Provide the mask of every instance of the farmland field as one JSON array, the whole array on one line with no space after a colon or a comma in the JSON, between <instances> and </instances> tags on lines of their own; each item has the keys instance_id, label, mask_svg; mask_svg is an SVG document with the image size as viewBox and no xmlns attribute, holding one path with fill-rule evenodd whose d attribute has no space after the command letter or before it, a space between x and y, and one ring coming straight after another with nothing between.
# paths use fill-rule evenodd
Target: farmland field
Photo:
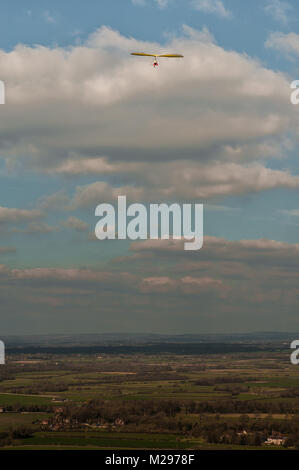
<instances>
[{"instance_id":1,"label":"farmland field","mask_svg":"<svg viewBox=\"0 0 299 470\"><path fill-rule=\"evenodd\" d=\"M290 364L289 349L282 344L267 344L260 348L219 354L219 346L205 354L200 347L200 354L168 351L149 353L132 351L128 346L127 353L116 351L101 354L85 350L71 353L40 351L13 351L8 353L6 365L0 369L0 441L2 449L61 449L235 449L294 449L299 447L299 368Z\"/></svg>"}]
</instances>

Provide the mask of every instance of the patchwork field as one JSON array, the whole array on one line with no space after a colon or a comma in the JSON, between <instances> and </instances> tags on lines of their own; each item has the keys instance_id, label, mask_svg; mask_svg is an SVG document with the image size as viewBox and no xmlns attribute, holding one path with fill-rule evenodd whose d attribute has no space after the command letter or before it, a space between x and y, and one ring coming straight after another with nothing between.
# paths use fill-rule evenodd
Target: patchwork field
<instances>
[{"instance_id":1,"label":"patchwork field","mask_svg":"<svg viewBox=\"0 0 299 470\"><path fill-rule=\"evenodd\" d=\"M266 348L263 352L248 352L224 354L132 354L82 354L16 353L8 355L7 364L0 369L0 443L2 449L205 449L291 449L299 447L299 368L290 364L289 350L282 347L273 351Z\"/></svg>"}]
</instances>

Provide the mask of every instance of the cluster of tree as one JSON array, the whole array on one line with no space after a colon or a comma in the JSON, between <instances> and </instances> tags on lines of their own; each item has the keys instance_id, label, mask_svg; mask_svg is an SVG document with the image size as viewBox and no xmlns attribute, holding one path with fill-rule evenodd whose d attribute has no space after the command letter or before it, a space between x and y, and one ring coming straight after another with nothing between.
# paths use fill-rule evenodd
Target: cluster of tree
<instances>
[{"instance_id":1,"label":"cluster of tree","mask_svg":"<svg viewBox=\"0 0 299 470\"><path fill-rule=\"evenodd\" d=\"M245 393L249 391L249 386L247 385L238 385L229 384L225 385L218 385L213 388L214 391L227 392L232 394L233 395L238 395L241 393Z\"/></svg>"},{"instance_id":2,"label":"cluster of tree","mask_svg":"<svg viewBox=\"0 0 299 470\"><path fill-rule=\"evenodd\" d=\"M33 436L34 432L35 431L31 428L26 426L21 426L17 427L13 427L9 430L4 432L0 432L0 445L1 447L10 445L12 444L14 440L23 439L29 438Z\"/></svg>"},{"instance_id":3,"label":"cluster of tree","mask_svg":"<svg viewBox=\"0 0 299 470\"><path fill-rule=\"evenodd\" d=\"M286 437L285 446L299 448L299 415L285 419L273 419L271 412L282 412L282 408L287 408L290 404L286 402L238 401L238 400L210 402L200 402L177 400L138 400L134 401L116 400L92 400L85 404L68 403L55 412L49 420L49 424L62 423L72 429L82 428L85 424L114 426L121 422L121 431L130 432L167 432L189 437L199 437L210 443L234 444L260 446L269 436L282 435ZM0 435L0 445L7 445L9 440L26 438L32 436L33 430L28 428L11 429L8 434ZM20 406L15 404L6 407L6 411L31 411L48 412L55 410L51 405L34 405ZM239 413L241 418L228 419L217 413L228 412L228 403L234 404L230 412ZM267 417L260 417L259 413L268 413ZM254 417L249 418L248 413L255 413ZM188 418L188 414L192 414L192 419ZM214 414L210 414L212 409Z\"/></svg>"},{"instance_id":4,"label":"cluster of tree","mask_svg":"<svg viewBox=\"0 0 299 470\"><path fill-rule=\"evenodd\" d=\"M274 437L278 438L282 436L287 436L283 443L284 447L294 447L299 448L299 419L297 416L287 420L271 419L271 416L264 418L251 418L247 415L243 415L237 420L224 420L219 418L219 416L213 417L208 417L204 416L194 424L191 431L190 435L204 437L208 442L213 443L259 446L266 441L268 437Z\"/></svg>"},{"instance_id":5,"label":"cluster of tree","mask_svg":"<svg viewBox=\"0 0 299 470\"><path fill-rule=\"evenodd\" d=\"M242 414L247 413L265 413L269 414L273 413L280 414L293 414L299 412L299 404L297 399L285 401L281 400L271 400L267 401L257 400L223 400L200 402L196 404L196 413L211 413L215 414L218 413L222 414L231 413L238 413Z\"/></svg>"},{"instance_id":6,"label":"cluster of tree","mask_svg":"<svg viewBox=\"0 0 299 470\"><path fill-rule=\"evenodd\" d=\"M195 414L199 416L214 414L212 422L214 427L216 423L228 420L224 420L214 419L221 413L236 413L245 416L233 429L237 432L246 425L249 431L269 431L290 432L290 426L298 422L295 420L275 420L271 419L271 413L287 413L296 411L286 402L264 402L255 400L247 401L229 400L231 401L224 400L212 402L200 402L177 400L137 400L133 401L115 400L92 400L82 405L78 405L73 403L68 403L63 409L64 416L79 423L83 423L99 421L106 422L114 422L117 418L121 418L126 424L141 422L143 418L149 419L157 417L173 418ZM257 419L246 420L246 413L256 413ZM269 421L258 418L259 413L267 413L269 417Z\"/></svg>"},{"instance_id":7,"label":"cluster of tree","mask_svg":"<svg viewBox=\"0 0 299 470\"><path fill-rule=\"evenodd\" d=\"M112 401L98 400L92 400L85 404L80 406L73 404L68 404L64 409L69 418L75 417L80 422L101 418L107 421L112 421L121 416L127 422L132 421L132 417L147 416L152 416L161 413L168 417L173 417L180 413L185 415L192 414L196 414L200 415L205 414L225 414L229 413L240 414L258 414L265 413L269 415L276 413L283 414L294 414L299 412L299 404L296 400L292 401L275 401L247 400L220 400L201 402L178 400L161 400L157 401L151 400L138 400L132 401L116 400Z\"/></svg>"},{"instance_id":8,"label":"cluster of tree","mask_svg":"<svg viewBox=\"0 0 299 470\"><path fill-rule=\"evenodd\" d=\"M286 398L298 398L299 396L299 388L292 388L280 393L280 395L281 397Z\"/></svg>"},{"instance_id":9,"label":"cluster of tree","mask_svg":"<svg viewBox=\"0 0 299 470\"><path fill-rule=\"evenodd\" d=\"M196 362L197 363L190 363L182 365L178 365L176 368L176 371L185 373L188 372L201 372L206 370L207 368L205 364Z\"/></svg>"},{"instance_id":10,"label":"cluster of tree","mask_svg":"<svg viewBox=\"0 0 299 470\"><path fill-rule=\"evenodd\" d=\"M70 419L70 421L75 421L79 423L98 422L112 423L120 417L126 424L138 422L140 417L145 417L154 416L162 412L166 416L174 416L182 410L178 402L174 401L154 401L150 400L130 401L131 402L117 400L113 401L93 400L83 405L79 406L72 404L65 405L63 413L65 417Z\"/></svg>"},{"instance_id":11,"label":"cluster of tree","mask_svg":"<svg viewBox=\"0 0 299 470\"><path fill-rule=\"evenodd\" d=\"M101 417L113 420L118 417L141 416L155 415L161 412L168 416L174 416L179 413L188 414L258 414L264 413L269 415L274 414L294 414L299 413L299 404L297 399L287 401L277 400L223 400L206 401L198 402L187 400L175 399L177 400L136 400L132 401L116 400L94 400L82 405L78 405L69 403L64 407L66 413L82 415L81 421L87 419L97 417ZM52 412L54 405L38 404L30 404L26 405L19 403L14 403L3 407L4 411L9 411L20 412L24 411L31 412Z\"/></svg>"},{"instance_id":12,"label":"cluster of tree","mask_svg":"<svg viewBox=\"0 0 299 470\"><path fill-rule=\"evenodd\" d=\"M63 392L68 390L68 384L60 382L49 381L43 380L39 380L35 381L31 381L29 385L23 385L16 387L10 387L9 390L11 393L38 394L49 392Z\"/></svg>"},{"instance_id":13,"label":"cluster of tree","mask_svg":"<svg viewBox=\"0 0 299 470\"><path fill-rule=\"evenodd\" d=\"M1 367L3 368L0 368L0 382L2 382L6 380L12 380L16 378L16 375L12 369L13 368L4 367L6 368Z\"/></svg>"},{"instance_id":14,"label":"cluster of tree","mask_svg":"<svg viewBox=\"0 0 299 470\"><path fill-rule=\"evenodd\" d=\"M197 380L193 383L196 385L203 386L211 386L221 384L238 384L256 380L258 379L253 377L231 376L217 376L215 377L208 377Z\"/></svg>"},{"instance_id":15,"label":"cluster of tree","mask_svg":"<svg viewBox=\"0 0 299 470\"><path fill-rule=\"evenodd\" d=\"M4 412L33 412L31 413L40 412L50 413L53 411L53 407L51 405L41 404L29 404L25 405L17 402L12 404L4 406L3 409Z\"/></svg>"},{"instance_id":16,"label":"cluster of tree","mask_svg":"<svg viewBox=\"0 0 299 470\"><path fill-rule=\"evenodd\" d=\"M104 375L99 378L92 379L86 380L79 380L75 382L72 382L72 386L80 387L85 386L90 387L95 385L108 384L114 383L115 384L121 384L125 381L126 382L149 382L171 380L187 380L187 377L178 375L177 373L165 372L161 372L160 370L152 371L148 371L146 370L141 372L137 372L133 374L131 372L127 375L123 374L119 375L115 374L108 375Z\"/></svg>"},{"instance_id":17,"label":"cluster of tree","mask_svg":"<svg viewBox=\"0 0 299 470\"><path fill-rule=\"evenodd\" d=\"M284 445L290 447L299 446L299 416L287 419L273 419L270 413L265 419L256 415L250 418L247 414L243 414L237 419L226 419L217 414L213 415L200 413L196 419L188 420L188 413L197 413L202 404L194 402L185 402L178 400L149 401L145 400L135 401L125 401L117 400L113 401L93 400L83 405L67 404L51 422L55 423L58 419L72 429L82 428L83 424L93 424L113 426L121 419L123 432L169 432L191 437L200 437L209 443L232 444L258 446L265 442L269 436L280 435L287 437Z\"/></svg>"}]
</instances>

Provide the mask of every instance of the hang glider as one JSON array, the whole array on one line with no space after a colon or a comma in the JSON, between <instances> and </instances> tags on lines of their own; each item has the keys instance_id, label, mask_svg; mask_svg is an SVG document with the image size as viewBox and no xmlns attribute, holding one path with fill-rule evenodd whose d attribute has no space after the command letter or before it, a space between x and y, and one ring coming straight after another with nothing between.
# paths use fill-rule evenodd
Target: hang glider
<instances>
[{"instance_id":1,"label":"hang glider","mask_svg":"<svg viewBox=\"0 0 299 470\"><path fill-rule=\"evenodd\" d=\"M154 57L154 61L153 65L154 67L158 67L159 65L158 58L183 58L184 56L180 54L151 54L138 52L134 52L130 54L134 56L139 56Z\"/></svg>"}]
</instances>

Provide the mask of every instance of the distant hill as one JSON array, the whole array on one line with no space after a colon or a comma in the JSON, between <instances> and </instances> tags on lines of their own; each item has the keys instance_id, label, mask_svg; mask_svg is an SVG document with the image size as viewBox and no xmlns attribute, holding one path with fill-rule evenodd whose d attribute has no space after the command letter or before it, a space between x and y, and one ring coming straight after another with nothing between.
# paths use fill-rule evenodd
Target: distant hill
<instances>
[{"instance_id":1,"label":"distant hill","mask_svg":"<svg viewBox=\"0 0 299 470\"><path fill-rule=\"evenodd\" d=\"M295 339L299 338L299 333L279 332L254 332L256 333L218 334L193 334L173 335L142 333L116 333L82 334L41 335L5 336L1 337L8 349L33 347L33 348L78 347L109 346L135 346L150 345L175 344L194 344L207 343L211 344L215 343L220 344L249 344L275 343L289 342Z\"/></svg>"}]
</instances>

